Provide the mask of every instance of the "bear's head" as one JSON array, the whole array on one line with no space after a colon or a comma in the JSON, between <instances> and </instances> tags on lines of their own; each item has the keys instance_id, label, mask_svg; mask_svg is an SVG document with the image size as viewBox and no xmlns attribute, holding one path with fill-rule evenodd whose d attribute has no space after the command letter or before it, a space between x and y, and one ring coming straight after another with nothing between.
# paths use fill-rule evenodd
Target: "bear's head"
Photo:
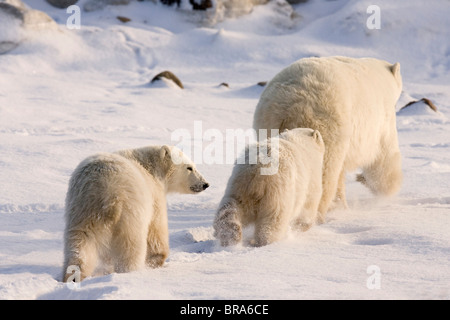
<instances>
[{"instance_id":1,"label":"bear's head","mask_svg":"<svg viewBox=\"0 0 450 320\"><path fill-rule=\"evenodd\" d=\"M168 192L174 192L188 194L198 193L209 187L209 184L196 168L195 164L179 149L176 147L162 146L160 150L160 156L162 160L168 168L167 175L167 188Z\"/></svg>"}]
</instances>

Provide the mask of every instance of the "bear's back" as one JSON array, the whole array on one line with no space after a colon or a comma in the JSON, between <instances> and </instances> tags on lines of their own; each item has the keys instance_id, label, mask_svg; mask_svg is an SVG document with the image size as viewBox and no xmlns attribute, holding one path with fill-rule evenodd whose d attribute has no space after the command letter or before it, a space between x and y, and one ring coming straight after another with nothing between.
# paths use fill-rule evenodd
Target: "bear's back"
<instances>
[{"instance_id":1,"label":"bear's back","mask_svg":"<svg viewBox=\"0 0 450 320\"><path fill-rule=\"evenodd\" d=\"M73 173L69 183L69 188L66 198L66 215L71 216L71 219L82 220L88 216L95 216L102 220L117 219L120 217L115 216L116 210L122 203L126 204L130 201L135 201L146 198L151 198L151 194L148 189L153 187L149 180L149 176L144 169L140 169L138 164L117 154L102 153L88 157L80 163Z\"/></svg>"},{"instance_id":2,"label":"bear's back","mask_svg":"<svg viewBox=\"0 0 450 320\"><path fill-rule=\"evenodd\" d=\"M117 180L124 176L124 172L131 173L136 172L136 168L131 164L129 160L119 155L106 153L101 153L89 157L82 161L75 170L71 178L71 187L76 187L77 185L81 185L85 188L89 186L100 188L109 184L113 180Z\"/></svg>"}]
</instances>

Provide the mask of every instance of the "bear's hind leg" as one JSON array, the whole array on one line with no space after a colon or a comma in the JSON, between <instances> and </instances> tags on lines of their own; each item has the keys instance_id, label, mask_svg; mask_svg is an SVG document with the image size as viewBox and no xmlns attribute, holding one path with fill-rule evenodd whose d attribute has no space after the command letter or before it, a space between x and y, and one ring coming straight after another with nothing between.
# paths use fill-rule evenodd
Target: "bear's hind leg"
<instances>
[{"instance_id":1,"label":"bear's hind leg","mask_svg":"<svg viewBox=\"0 0 450 320\"><path fill-rule=\"evenodd\" d=\"M342 179L343 175L342 175L345 157L348 147L344 147L344 144L334 143L329 143L325 152L324 159L322 179L322 196L319 205L318 212L319 210L318 223L325 223L326 214L330 209L330 205L337 195L339 183ZM341 192L342 190L342 184L341 186Z\"/></svg>"},{"instance_id":2,"label":"bear's hind leg","mask_svg":"<svg viewBox=\"0 0 450 320\"><path fill-rule=\"evenodd\" d=\"M363 173L357 176L357 180L369 188L375 195L391 196L398 192L402 183L401 154L398 152L389 153L385 155L381 155L369 166L363 169Z\"/></svg>"},{"instance_id":3,"label":"bear's hind leg","mask_svg":"<svg viewBox=\"0 0 450 320\"><path fill-rule=\"evenodd\" d=\"M97 263L97 250L95 240L85 232L81 230L72 230L66 231L65 242L65 258L63 270L63 282L72 281L80 281L89 276L93 273Z\"/></svg>"},{"instance_id":4,"label":"bear's hind leg","mask_svg":"<svg viewBox=\"0 0 450 320\"><path fill-rule=\"evenodd\" d=\"M274 206L271 208L267 207L267 203L261 203L258 210L255 223L255 243L254 245L258 247L267 245L281 239L283 235L287 233L289 225L289 221L285 211L282 207L278 207Z\"/></svg>"},{"instance_id":5,"label":"bear's hind leg","mask_svg":"<svg viewBox=\"0 0 450 320\"><path fill-rule=\"evenodd\" d=\"M296 228L304 232L308 230L317 222L318 216L318 208L321 197L321 186L317 190L313 190L307 199L301 211L299 216L294 221L292 225Z\"/></svg>"},{"instance_id":6,"label":"bear's hind leg","mask_svg":"<svg viewBox=\"0 0 450 320\"><path fill-rule=\"evenodd\" d=\"M258 247L267 245L279 240L283 237L281 236L286 233L288 229L288 223L276 217L269 218L265 217L266 218L257 219L255 225L255 241L254 245Z\"/></svg>"},{"instance_id":7,"label":"bear's hind leg","mask_svg":"<svg viewBox=\"0 0 450 320\"><path fill-rule=\"evenodd\" d=\"M346 199L346 187L345 183L346 181L346 173L344 168L343 168L339 177L337 191L336 190L336 195L333 201L331 208L334 209L348 209L348 205Z\"/></svg>"},{"instance_id":8,"label":"bear's hind leg","mask_svg":"<svg viewBox=\"0 0 450 320\"><path fill-rule=\"evenodd\" d=\"M237 201L233 199L229 199L218 211L214 221L214 236L220 240L221 246L228 246L235 245L242 240L242 225L240 219L240 217L242 214L240 206Z\"/></svg>"},{"instance_id":9,"label":"bear's hind leg","mask_svg":"<svg viewBox=\"0 0 450 320\"><path fill-rule=\"evenodd\" d=\"M122 273L136 270L143 267L145 258L146 248L146 240L143 226L135 225L135 228L130 229L130 227L125 221L120 221L115 227L112 236L111 247L112 261L114 265L114 271L117 272Z\"/></svg>"}]
</instances>

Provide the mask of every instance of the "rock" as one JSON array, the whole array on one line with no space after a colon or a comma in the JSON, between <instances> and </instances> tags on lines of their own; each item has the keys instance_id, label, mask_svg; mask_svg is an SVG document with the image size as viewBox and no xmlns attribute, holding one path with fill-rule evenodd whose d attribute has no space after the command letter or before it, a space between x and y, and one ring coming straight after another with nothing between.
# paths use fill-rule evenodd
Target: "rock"
<instances>
[{"instance_id":1,"label":"rock","mask_svg":"<svg viewBox=\"0 0 450 320\"><path fill-rule=\"evenodd\" d=\"M0 41L0 54L2 54L12 50L16 48L16 47L20 44L15 42L9 41Z\"/></svg>"},{"instance_id":2,"label":"rock","mask_svg":"<svg viewBox=\"0 0 450 320\"><path fill-rule=\"evenodd\" d=\"M261 81L256 84L259 86L260 86L264 87L267 83L267 81Z\"/></svg>"},{"instance_id":3,"label":"rock","mask_svg":"<svg viewBox=\"0 0 450 320\"><path fill-rule=\"evenodd\" d=\"M197 22L206 26L213 26L220 22L230 18L236 18L251 13L254 9L255 6L264 5L268 5L276 13L272 19L271 23L284 28L292 28L300 19L300 15L296 12L288 1L284 0L200 0L189 0L193 12L190 17L193 22ZM190 6L182 6L180 7L185 8ZM167 2L171 0L163 0Z\"/></svg>"},{"instance_id":4,"label":"rock","mask_svg":"<svg viewBox=\"0 0 450 320\"><path fill-rule=\"evenodd\" d=\"M20 9L24 10L28 10L29 8L20 0L0 0L1 3L4 3L9 4Z\"/></svg>"},{"instance_id":5,"label":"rock","mask_svg":"<svg viewBox=\"0 0 450 320\"><path fill-rule=\"evenodd\" d=\"M296 4L305 3L309 1L307 0L285 0L290 4Z\"/></svg>"},{"instance_id":6,"label":"rock","mask_svg":"<svg viewBox=\"0 0 450 320\"><path fill-rule=\"evenodd\" d=\"M175 76L172 72L168 71L163 71L155 76L151 81L151 83L156 82L154 81L162 80L162 78L164 78L172 81L179 87L183 89L185 88L179 79L179 78Z\"/></svg>"},{"instance_id":7,"label":"rock","mask_svg":"<svg viewBox=\"0 0 450 320\"><path fill-rule=\"evenodd\" d=\"M26 9L16 6L6 2L0 2L0 13L2 13L4 15L9 16L12 18L14 18L22 21L23 23L24 16L23 18L23 13Z\"/></svg>"},{"instance_id":8,"label":"rock","mask_svg":"<svg viewBox=\"0 0 450 320\"><path fill-rule=\"evenodd\" d=\"M0 12L9 17L17 19L21 21L24 28L37 30L48 29L56 29L57 25L53 19L45 13L41 11L28 8L26 5L19 0L7 0L0 3ZM0 19L0 25L4 20L5 19ZM7 28L7 25L0 27Z\"/></svg>"},{"instance_id":9,"label":"rock","mask_svg":"<svg viewBox=\"0 0 450 320\"><path fill-rule=\"evenodd\" d=\"M59 8L64 9L72 5L73 5L79 1L77 0L46 0L48 3L55 7Z\"/></svg>"},{"instance_id":10,"label":"rock","mask_svg":"<svg viewBox=\"0 0 450 320\"><path fill-rule=\"evenodd\" d=\"M127 22L131 21L131 19L123 16L117 16L116 18L120 21L124 23L128 23Z\"/></svg>"},{"instance_id":11,"label":"rock","mask_svg":"<svg viewBox=\"0 0 450 320\"><path fill-rule=\"evenodd\" d=\"M435 112L439 111L438 110L436 106L428 99L427 98L423 98L419 100L412 101L408 103L399 110L399 111L412 105L419 102L424 102L427 106L428 104L429 108Z\"/></svg>"},{"instance_id":12,"label":"rock","mask_svg":"<svg viewBox=\"0 0 450 320\"><path fill-rule=\"evenodd\" d=\"M55 21L42 11L30 9L23 3L19 0L5 0L0 2L0 54L2 54L12 50L18 46L26 36L26 31L38 31L50 29L56 30L58 27Z\"/></svg>"},{"instance_id":13,"label":"rock","mask_svg":"<svg viewBox=\"0 0 450 320\"><path fill-rule=\"evenodd\" d=\"M29 30L38 30L51 29L56 30L58 27L55 21L49 16L44 12L37 10L36 10L31 9L24 12L24 27Z\"/></svg>"},{"instance_id":14,"label":"rock","mask_svg":"<svg viewBox=\"0 0 450 320\"><path fill-rule=\"evenodd\" d=\"M93 0L86 2L83 7L84 11L89 12L99 10L105 7L106 5L106 1L102 0Z\"/></svg>"},{"instance_id":15,"label":"rock","mask_svg":"<svg viewBox=\"0 0 450 320\"><path fill-rule=\"evenodd\" d=\"M252 11L254 6L259 5L267 4L270 0L216 0L216 10L218 14L227 17L231 18L238 17L242 15L248 14Z\"/></svg>"},{"instance_id":16,"label":"rock","mask_svg":"<svg viewBox=\"0 0 450 320\"><path fill-rule=\"evenodd\" d=\"M125 5L129 4L131 0L108 0L106 1L108 5Z\"/></svg>"},{"instance_id":17,"label":"rock","mask_svg":"<svg viewBox=\"0 0 450 320\"><path fill-rule=\"evenodd\" d=\"M181 1L182 0L160 0L161 3L166 5L171 6L176 3L179 8ZM143 0L139 0L141 1Z\"/></svg>"},{"instance_id":18,"label":"rock","mask_svg":"<svg viewBox=\"0 0 450 320\"><path fill-rule=\"evenodd\" d=\"M107 5L125 5L129 4L131 0L91 0L87 2L86 2L83 8L87 12L89 12L98 10L102 9Z\"/></svg>"},{"instance_id":19,"label":"rock","mask_svg":"<svg viewBox=\"0 0 450 320\"><path fill-rule=\"evenodd\" d=\"M276 1L271 3L272 7L277 13L278 18L276 23L279 25L283 25L288 28L292 27L294 23L300 19L300 15L295 11L289 2L290 1L282 0L278 0Z\"/></svg>"},{"instance_id":20,"label":"rock","mask_svg":"<svg viewBox=\"0 0 450 320\"><path fill-rule=\"evenodd\" d=\"M0 54L6 53L12 50L18 46L21 41L23 37L23 26L24 18L23 11L19 8L9 3L0 2Z\"/></svg>"},{"instance_id":21,"label":"rock","mask_svg":"<svg viewBox=\"0 0 450 320\"><path fill-rule=\"evenodd\" d=\"M189 0L189 1L192 6L193 10L206 10L213 7L213 4L211 0Z\"/></svg>"}]
</instances>

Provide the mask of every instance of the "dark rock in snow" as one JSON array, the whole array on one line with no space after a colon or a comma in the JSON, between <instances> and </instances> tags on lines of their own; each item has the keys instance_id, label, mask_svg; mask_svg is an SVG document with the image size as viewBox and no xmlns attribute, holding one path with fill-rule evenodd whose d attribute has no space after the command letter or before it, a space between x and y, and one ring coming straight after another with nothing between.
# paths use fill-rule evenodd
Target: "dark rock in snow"
<instances>
[{"instance_id":1,"label":"dark rock in snow","mask_svg":"<svg viewBox=\"0 0 450 320\"><path fill-rule=\"evenodd\" d=\"M160 2L166 5L170 6L176 3L179 8L181 1L182 0L160 0ZM139 0L141 1L143 0Z\"/></svg>"},{"instance_id":2,"label":"dark rock in snow","mask_svg":"<svg viewBox=\"0 0 450 320\"><path fill-rule=\"evenodd\" d=\"M23 11L24 13L24 9L20 8L9 3L3 2L1 2L0 5L0 13L2 13L9 16L20 20L23 22L24 18Z\"/></svg>"},{"instance_id":3,"label":"dark rock in snow","mask_svg":"<svg viewBox=\"0 0 450 320\"><path fill-rule=\"evenodd\" d=\"M181 88L184 89L184 87L183 85L177 76L175 76L172 72L168 71L163 71L155 76L151 81L151 83L155 82L156 81L161 80L161 78L165 78L172 81Z\"/></svg>"},{"instance_id":4,"label":"dark rock in snow","mask_svg":"<svg viewBox=\"0 0 450 320\"><path fill-rule=\"evenodd\" d=\"M25 32L34 30L57 29L57 23L45 13L41 11L28 8L21 0L5 0L0 3L0 32L0 54L2 54L12 50L18 46L25 36Z\"/></svg>"},{"instance_id":5,"label":"dark rock in snow","mask_svg":"<svg viewBox=\"0 0 450 320\"><path fill-rule=\"evenodd\" d=\"M55 7L64 9L72 5L73 5L79 1L77 0L46 0L48 3Z\"/></svg>"},{"instance_id":6,"label":"dark rock in snow","mask_svg":"<svg viewBox=\"0 0 450 320\"><path fill-rule=\"evenodd\" d=\"M435 112L439 111L438 110L437 108L430 100L426 98L423 98L419 100L412 101L408 103L399 110L400 112L403 109L408 107L414 104L420 102L424 102L427 106L428 104L429 108Z\"/></svg>"},{"instance_id":7,"label":"dark rock in snow","mask_svg":"<svg viewBox=\"0 0 450 320\"><path fill-rule=\"evenodd\" d=\"M131 21L131 19L123 16L117 16L116 18L120 21L124 23L128 23L127 22Z\"/></svg>"},{"instance_id":8,"label":"dark rock in snow","mask_svg":"<svg viewBox=\"0 0 450 320\"><path fill-rule=\"evenodd\" d=\"M193 10L206 10L213 7L212 1L210 0L189 0L189 1L193 8Z\"/></svg>"},{"instance_id":9,"label":"dark rock in snow","mask_svg":"<svg viewBox=\"0 0 450 320\"><path fill-rule=\"evenodd\" d=\"M8 4L18 8L22 10L26 10L29 8L20 0L0 0L0 2Z\"/></svg>"},{"instance_id":10,"label":"dark rock in snow","mask_svg":"<svg viewBox=\"0 0 450 320\"><path fill-rule=\"evenodd\" d=\"M131 0L90 0L84 4L84 10L88 12L102 9L107 5L125 5L129 4Z\"/></svg>"},{"instance_id":11,"label":"dark rock in snow","mask_svg":"<svg viewBox=\"0 0 450 320\"><path fill-rule=\"evenodd\" d=\"M15 42L9 41L0 41L0 54L2 54L10 51L17 47L20 44Z\"/></svg>"},{"instance_id":12,"label":"dark rock in snow","mask_svg":"<svg viewBox=\"0 0 450 320\"><path fill-rule=\"evenodd\" d=\"M0 3L0 13L7 17L20 20L24 28L38 30L47 29L51 28L55 29L57 25L52 18L42 11L32 9L27 7L24 3L19 0L7 0ZM5 22L6 19L0 19L0 24ZM0 28L8 28L8 25L2 26L1 24Z\"/></svg>"},{"instance_id":13,"label":"dark rock in snow","mask_svg":"<svg viewBox=\"0 0 450 320\"><path fill-rule=\"evenodd\" d=\"M290 4L296 4L305 3L309 1L307 0L285 0Z\"/></svg>"},{"instance_id":14,"label":"dark rock in snow","mask_svg":"<svg viewBox=\"0 0 450 320\"><path fill-rule=\"evenodd\" d=\"M423 98L419 100L414 100L408 103L397 111L397 116L402 117L420 117L422 120L427 119L439 119L447 121L446 116L440 112L434 103L430 100L426 98Z\"/></svg>"}]
</instances>

